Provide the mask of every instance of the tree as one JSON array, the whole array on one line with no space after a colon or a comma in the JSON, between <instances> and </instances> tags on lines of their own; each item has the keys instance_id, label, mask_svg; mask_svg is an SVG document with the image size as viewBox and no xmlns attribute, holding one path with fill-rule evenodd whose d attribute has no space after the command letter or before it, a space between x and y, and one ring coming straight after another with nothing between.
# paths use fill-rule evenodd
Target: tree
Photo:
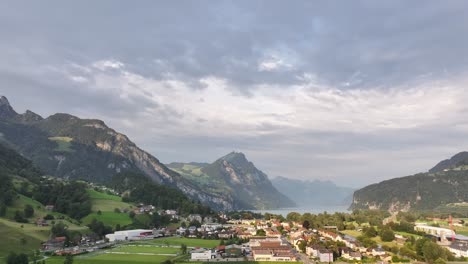
<instances>
[{"instance_id":1,"label":"tree","mask_svg":"<svg viewBox=\"0 0 468 264\"><path fill-rule=\"evenodd\" d=\"M57 222L59 223L53 225L51 229L51 232L52 236L56 237L67 236L68 232L68 226L61 222Z\"/></svg>"},{"instance_id":2,"label":"tree","mask_svg":"<svg viewBox=\"0 0 468 264\"><path fill-rule=\"evenodd\" d=\"M306 243L307 245L306 241L302 240L298 242L298 247L301 252L305 253L306 249Z\"/></svg>"},{"instance_id":3,"label":"tree","mask_svg":"<svg viewBox=\"0 0 468 264\"><path fill-rule=\"evenodd\" d=\"M181 252L183 255L187 254L187 245L185 244L181 244Z\"/></svg>"},{"instance_id":4,"label":"tree","mask_svg":"<svg viewBox=\"0 0 468 264\"><path fill-rule=\"evenodd\" d=\"M300 220L301 216L301 214L296 212L291 212L287 214L286 219L289 221L296 221L296 222Z\"/></svg>"},{"instance_id":5,"label":"tree","mask_svg":"<svg viewBox=\"0 0 468 264\"><path fill-rule=\"evenodd\" d=\"M427 263L434 263L439 259L446 260L447 258L444 249L435 243L431 241L427 241L423 246L422 251L423 251L423 255Z\"/></svg>"},{"instance_id":6,"label":"tree","mask_svg":"<svg viewBox=\"0 0 468 264\"><path fill-rule=\"evenodd\" d=\"M260 229L256 231L256 236L266 236L266 231L262 229Z\"/></svg>"},{"instance_id":7,"label":"tree","mask_svg":"<svg viewBox=\"0 0 468 264\"><path fill-rule=\"evenodd\" d=\"M132 220L136 215L134 211L130 211L129 214L129 216Z\"/></svg>"},{"instance_id":8,"label":"tree","mask_svg":"<svg viewBox=\"0 0 468 264\"><path fill-rule=\"evenodd\" d=\"M9 254L7 258L7 264L28 264L29 262L28 256L27 255L23 253L17 254L13 252Z\"/></svg>"},{"instance_id":9,"label":"tree","mask_svg":"<svg viewBox=\"0 0 468 264\"><path fill-rule=\"evenodd\" d=\"M24 216L23 212L17 210L16 212L15 210L14 220L17 222L21 223L25 223L29 222L27 220Z\"/></svg>"},{"instance_id":10,"label":"tree","mask_svg":"<svg viewBox=\"0 0 468 264\"><path fill-rule=\"evenodd\" d=\"M311 228L310 227L310 222L307 220L306 219L303 223L303 227L307 229Z\"/></svg>"},{"instance_id":11,"label":"tree","mask_svg":"<svg viewBox=\"0 0 468 264\"><path fill-rule=\"evenodd\" d=\"M380 234L381 240L385 242L390 242L394 240L395 239L395 235L393 231L391 229L387 228L386 228L382 230Z\"/></svg>"},{"instance_id":12,"label":"tree","mask_svg":"<svg viewBox=\"0 0 468 264\"><path fill-rule=\"evenodd\" d=\"M27 204L26 206L25 204L24 212L24 216L27 218L33 217L34 215L34 209L31 205Z\"/></svg>"},{"instance_id":13,"label":"tree","mask_svg":"<svg viewBox=\"0 0 468 264\"><path fill-rule=\"evenodd\" d=\"M366 237L373 238L371 237L376 237L377 235L378 234L376 229L372 226L368 227L366 230L365 228L365 233L364 233Z\"/></svg>"},{"instance_id":14,"label":"tree","mask_svg":"<svg viewBox=\"0 0 468 264\"><path fill-rule=\"evenodd\" d=\"M64 264L73 264L73 259L72 255L68 254L65 259L64 262Z\"/></svg>"}]
</instances>

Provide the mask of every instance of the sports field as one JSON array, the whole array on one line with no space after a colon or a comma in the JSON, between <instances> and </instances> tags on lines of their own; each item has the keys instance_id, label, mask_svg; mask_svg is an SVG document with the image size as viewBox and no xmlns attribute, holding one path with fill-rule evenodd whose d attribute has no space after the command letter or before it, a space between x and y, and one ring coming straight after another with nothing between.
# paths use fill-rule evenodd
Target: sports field
<instances>
[{"instance_id":1,"label":"sports field","mask_svg":"<svg viewBox=\"0 0 468 264\"><path fill-rule=\"evenodd\" d=\"M213 240L195 239L172 237L140 241L123 245L119 245L113 248L100 251L93 253L76 256L75 255L73 264L107 264L116 263L120 264L129 263L160 263L166 260L172 260L176 258L180 258L180 247L183 243L189 247L198 248L196 247L212 248L219 245L220 240ZM46 263L55 264L62 264L64 261L64 257L52 257L46 260Z\"/></svg>"}]
</instances>

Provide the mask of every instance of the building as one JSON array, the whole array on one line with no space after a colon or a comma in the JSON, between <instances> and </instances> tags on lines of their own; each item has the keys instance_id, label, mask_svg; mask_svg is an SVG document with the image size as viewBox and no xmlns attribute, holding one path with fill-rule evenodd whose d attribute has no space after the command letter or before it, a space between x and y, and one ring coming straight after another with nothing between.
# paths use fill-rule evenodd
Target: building
<instances>
[{"instance_id":1,"label":"building","mask_svg":"<svg viewBox=\"0 0 468 264\"><path fill-rule=\"evenodd\" d=\"M200 249L199 250L195 250L191 252L191 260L196 261L208 261L216 257L216 253L212 250Z\"/></svg>"},{"instance_id":2,"label":"building","mask_svg":"<svg viewBox=\"0 0 468 264\"><path fill-rule=\"evenodd\" d=\"M253 257L255 261L295 261L296 258L292 251L290 247L286 245L282 245L281 241L271 241L266 240L257 242L261 245L257 246L251 247Z\"/></svg>"},{"instance_id":3,"label":"building","mask_svg":"<svg viewBox=\"0 0 468 264\"><path fill-rule=\"evenodd\" d=\"M154 235L153 230L149 230L138 229L134 230L131 230L117 231L112 234L110 234L106 235L106 237L110 242L119 241L129 241L136 240L149 239L153 239Z\"/></svg>"},{"instance_id":4,"label":"building","mask_svg":"<svg viewBox=\"0 0 468 264\"><path fill-rule=\"evenodd\" d=\"M66 237L57 237L52 239L51 239L43 243L42 244L42 249L46 251L50 250L54 250L61 249L64 247L64 242L65 244Z\"/></svg>"},{"instance_id":5,"label":"building","mask_svg":"<svg viewBox=\"0 0 468 264\"><path fill-rule=\"evenodd\" d=\"M419 231L440 238L441 241L445 241L452 238L456 236L455 232L453 230L445 228L429 226L425 224L417 224L414 228L415 231Z\"/></svg>"},{"instance_id":6,"label":"building","mask_svg":"<svg viewBox=\"0 0 468 264\"><path fill-rule=\"evenodd\" d=\"M201 215L197 214L190 214L188 217L188 221L193 222L191 221L196 221L200 223L202 223L202 219L203 220Z\"/></svg>"},{"instance_id":7,"label":"building","mask_svg":"<svg viewBox=\"0 0 468 264\"><path fill-rule=\"evenodd\" d=\"M319 250L318 251L318 257L320 262L332 262L334 261L333 256L333 252L327 249L321 249Z\"/></svg>"},{"instance_id":8,"label":"building","mask_svg":"<svg viewBox=\"0 0 468 264\"><path fill-rule=\"evenodd\" d=\"M457 257L468 257L468 243L462 243L458 242L456 243L452 243L448 248L448 250L454 254L456 258Z\"/></svg>"}]
</instances>

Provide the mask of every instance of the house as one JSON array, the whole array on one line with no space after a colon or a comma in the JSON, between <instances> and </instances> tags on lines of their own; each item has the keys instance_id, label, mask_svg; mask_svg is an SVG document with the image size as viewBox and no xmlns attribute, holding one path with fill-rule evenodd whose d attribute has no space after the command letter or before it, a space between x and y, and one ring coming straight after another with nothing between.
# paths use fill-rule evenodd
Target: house
<instances>
[{"instance_id":1,"label":"house","mask_svg":"<svg viewBox=\"0 0 468 264\"><path fill-rule=\"evenodd\" d=\"M313 246L306 247L306 253L307 255L315 258L319 258L319 250L325 249L325 247L318 245L311 245Z\"/></svg>"},{"instance_id":2,"label":"house","mask_svg":"<svg viewBox=\"0 0 468 264\"><path fill-rule=\"evenodd\" d=\"M408 239L403 236L398 234L395 234L395 239L396 243L400 245L404 245L406 242L407 240Z\"/></svg>"},{"instance_id":3,"label":"house","mask_svg":"<svg viewBox=\"0 0 468 264\"><path fill-rule=\"evenodd\" d=\"M46 205L45 208L45 210L49 211L53 211L55 207L54 205Z\"/></svg>"},{"instance_id":4,"label":"house","mask_svg":"<svg viewBox=\"0 0 468 264\"><path fill-rule=\"evenodd\" d=\"M172 216L177 215L177 211L175 210L165 210L164 214L165 213L167 215L168 215Z\"/></svg>"},{"instance_id":5,"label":"house","mask_svg":"<svg viewBox=\"0 0 468 264\"><path fill-rule=\"evenodd\" d=\"M468 243L452 243L448 248L449 251L453 253L455 257L468 257Z\"/></svg>"},{"instance_id":6,"label":"house","mask_svg":"<svg viewBox=\"0 0 468 264\"><path fill-rule=\"evenodd\" d=\"M347 260L355 260L360 261L362 260L362 256L360 252L356 252L349 248L343 248L341 251L341 257Z\"/></svg>"},{"instance_id":7,"label":"house","mask_svg":"<svg viewBox=\"0 0 468 264\"><path fill-rule=\"evenodd\" d=\"M321 249L319 250L318 251L318 257L320 262L332 262L334 261L333 256L333 252L327 249Z\"/></svg>"},{"instance_id":8,"label":"house","mask_svg":"<svg viewBox=\"0 0 468 264\"><path fill-rule=\"evenodd\" d=\"M36 225L39 226L44 226L42 227L48 226L49 226L49 225L46 220L45 221L42 217L41 219L37 219L36 221Z\"/></svg>"},{"instance_id":9,"label":"house","mask_svg":"<svg viewBox=\"0 0 468 264\"><path fill-rule=\"evenodd\" d=\"M218 237L221 239L229 239L234 237L234 232L230 231L223 231L219 233L218 232Z\"/></svg>"},{"instance_id":10,"label":"house","mask_svg":"<svg viewBox=\"0 0 468 264\"><path fill-rule=\"evenodd\" d=\"M202 223L202 219L203 220L201 215L197 214L191 214L188 216L188 220L191 222L196 221L200 223Z\"/></svg>"},{"instance_id":11,"label":"house","mask_svg":"<svg viewBox=\"0 0 468 264\"><path fill-rule=\"evenodd\" d=\"M368 249L368 253L373 256L375 257L377 256L381 256L386 255L385 249L384 251L381 247L379 247L377 248Z\"/></svg>"},{"instance_id":12,"label":"house","mask_svg":"<svg viewBox=\"0 0 468 264\"><path fill-rule=\"evenodd\" d=\"M43 243L42 244L42 249L46 251L51 250L63 249L65 243L66 237L57 237L52 239L51 239Z\"/></svg>"},{"instance_id":13,"label":"house","mask_svg":"<svg viewBox=\"0 0 468 264\"><path fill-rule=\"evenodd\" d=\"M200 250L195 250L191 252L191 260L194 261L208 261L216 257L216 254L214 250L198 249Z\"/></svg>"}]
</instances>

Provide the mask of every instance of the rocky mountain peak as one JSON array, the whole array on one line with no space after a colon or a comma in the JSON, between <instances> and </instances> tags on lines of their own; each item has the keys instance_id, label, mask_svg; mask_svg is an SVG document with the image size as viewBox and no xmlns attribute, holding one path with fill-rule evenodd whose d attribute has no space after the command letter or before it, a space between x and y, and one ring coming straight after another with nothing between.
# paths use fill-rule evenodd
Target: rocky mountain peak
<instances>
[{"instance_id":1,"label":"rocky mountain peak","mask_svg":"<svg viewBox=\"0 0 468 264\"><path fill-rule=\"evenodd\" d=\"M24 114L18 115L17 119L22 122L34 122L43 120L42 116L39 115L29 110L27 110Z\"/></svg>"},{"instance_id":2,"label":"rocky mountain peak","mask_svg":"<svg viewBox=\"0 0 468 264\"><path fill-rule=\"evenodd\" d=\"M13 118L18 115L15 111L11 106L8 100L5 96L1 96L0 99L0 119L8 119Z\"/></svg>"},{"instance_id":3,"label":"rocky mountain peak","mask_svg":"<svg viewBox=\"0 0 468 264\"><path fill-rule=\"evenodd\" d=\"M219 159L225 161L226 161L232 164L237 167L241 167L250 166L252 165L252 163L248 161L245 155L241 152L234 152L234 151L230 153Z\"/></svg>"}]
</instances>

